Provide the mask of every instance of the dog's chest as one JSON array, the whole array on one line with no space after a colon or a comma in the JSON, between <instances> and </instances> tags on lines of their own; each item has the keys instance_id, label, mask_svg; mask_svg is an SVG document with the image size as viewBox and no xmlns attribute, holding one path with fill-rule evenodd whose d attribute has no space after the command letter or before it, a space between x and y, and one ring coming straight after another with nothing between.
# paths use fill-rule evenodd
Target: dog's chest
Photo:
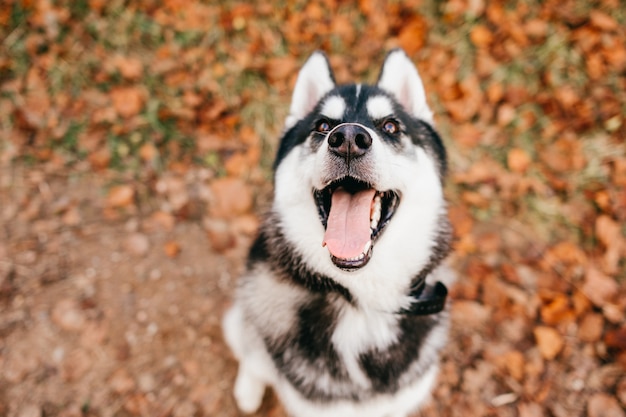
<instances>
[{"instance_id":1,"label":"dog's chest","mask_svg":"<svg viewBox=\"0 0 626 417\"><path fill-rule=\"evenodd\" d=\"M399 388L403 376L419 358L419 350L436 322L430 319L414 317L401 317L394 314L362 311L331 297L321 296L312 301L301 305L293 328L280 339L268 344L268 349L277 367L293 386L307 398L321 400L364 398L375 393L392 392Z\"/></svg>"}]
</instances>

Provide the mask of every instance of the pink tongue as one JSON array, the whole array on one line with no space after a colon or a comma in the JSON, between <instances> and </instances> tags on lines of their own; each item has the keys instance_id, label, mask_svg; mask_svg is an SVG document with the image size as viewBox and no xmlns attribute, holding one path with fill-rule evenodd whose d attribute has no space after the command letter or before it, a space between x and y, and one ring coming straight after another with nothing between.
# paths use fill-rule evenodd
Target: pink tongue
<instances>
[{"instance_id":1,"label":"pink tongue","mask_svg":"<svg viewBox=\"0 0 626 417\"><path fill-rule=\"evenodd\" d=\"M343 189L337 189L332 195L332 202L323 243L327 247L331 254L337 258L344 259L354 258L360 256L371 237L370 224L370 210L375 193L375 189L368 189L352 195Z\"/></svg>"}]
</instances>

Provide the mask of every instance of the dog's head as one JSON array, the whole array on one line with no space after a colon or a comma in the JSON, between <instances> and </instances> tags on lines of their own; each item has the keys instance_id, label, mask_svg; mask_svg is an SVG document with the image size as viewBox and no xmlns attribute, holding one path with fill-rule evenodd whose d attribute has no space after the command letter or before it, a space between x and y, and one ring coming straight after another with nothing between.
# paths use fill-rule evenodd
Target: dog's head
<instances>
[{"instance_id":1,"label":"dog's head","mask_svg":"<svg viewBox=\"0 0 626 417\"><path fill-rule=\"evenodd\" d=\"M432 113L427 104L423 85L415 67L403 51L395 50L387 54L376 86L357 84L337 86L325 55L320 52L313 53L299 73L276 162L274 211L278 212L285 235L307 261L332 276L343 276L344 271L364 271L413 273L427 262L434 246L442 215L445 211L442 189L442 180L445 173L446 159L444 147L433 127Z\"/></svg>"}]
</instances>

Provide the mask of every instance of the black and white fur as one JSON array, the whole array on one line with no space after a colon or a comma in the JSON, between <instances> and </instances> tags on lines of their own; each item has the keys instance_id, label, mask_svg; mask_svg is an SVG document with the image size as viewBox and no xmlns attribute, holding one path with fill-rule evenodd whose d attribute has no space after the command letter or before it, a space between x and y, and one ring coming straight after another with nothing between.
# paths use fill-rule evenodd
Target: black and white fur
<instances>
[{"instance_id":1,"label":"black and white fur","mask_svg":"<svg viewBox=\"0 0 626 417\"><path fill-rule=\"evenodd\" d=\"M250 253L246 272L240 281L233 305L224 318L225 337L240 364L233 392L239 408L246 413L254 412L260 406L266 386L272 386L290 415L301 417L400 417L413 412L428 398L438 371L438 352L446 342L448 323L446 311L430 315L403 314L413 301L411 290L418 280L446 279L439 264L449 252L450 233L442 187L446 166L445 149L433 126L432 113L427 104L423 85L415 67L402 50L394 50L386 57L377 85L337 85L325 55L317 51L310 57L299 74L275 164L274 201ZM400 197L393 216L374 242L367 263L353 267L337 263L322 244L325 232L325 223L314 194L346 176L354 177L380 191L392 190ZM348 158L337 157L329 142L332 132L344 125L354 126L372 137L363 154Z\"/></svg>"}]
</instances>

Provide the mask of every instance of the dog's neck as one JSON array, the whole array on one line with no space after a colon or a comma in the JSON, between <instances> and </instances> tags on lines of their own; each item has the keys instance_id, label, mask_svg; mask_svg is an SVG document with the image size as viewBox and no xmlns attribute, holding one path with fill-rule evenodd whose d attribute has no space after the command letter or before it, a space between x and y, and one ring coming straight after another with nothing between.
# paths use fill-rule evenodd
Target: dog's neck
<instances>
[{"instance_id":1,"label":"dog's neck","mask_svg":"<svg viewBox=\"0 0 626 417\"><path fill-rule=\"evenodd\" d=\"M446 299L448 291L445 285L439 281L432 285L426 283L425 280L421 280L420 285L412 290L410 294L413 300L409 307L403 309L398 313L405 315L415 315L417 316L435 314L441 312L445 307Z\"/></svg>"}]
</instances>

